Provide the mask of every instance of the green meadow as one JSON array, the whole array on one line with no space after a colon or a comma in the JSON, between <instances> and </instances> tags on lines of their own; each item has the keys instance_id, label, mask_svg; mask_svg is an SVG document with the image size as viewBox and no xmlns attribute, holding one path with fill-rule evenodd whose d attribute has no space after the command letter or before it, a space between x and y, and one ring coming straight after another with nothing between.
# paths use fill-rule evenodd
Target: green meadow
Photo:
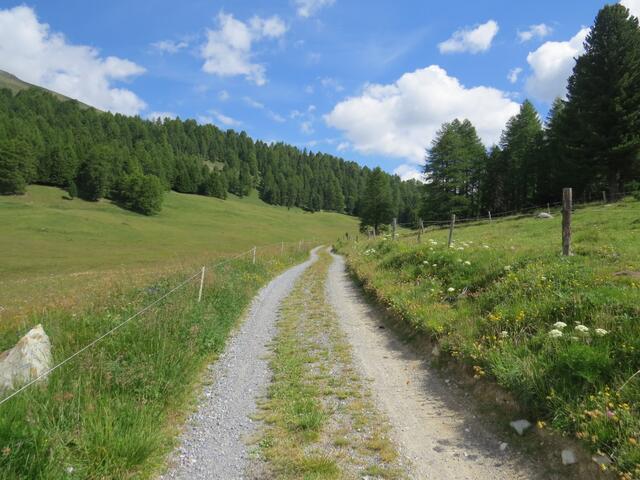
<instances>
[{"instance_id":1,"label":"green meadow","mask_svg":"<svg viewBox=\"0 0 640 480\"><path fill-rule=\"evenodd\" d=\"M388 236L367 242L344 244L340 247L348 256L351 268L367 290L389 309L411 333L437 342L443 361L463 364L473 376L492 380L511 392L540 427L553 428L582 440L590 450L607 455L622 478L637 478L640 474L640 350L640 201L629 199L617 203L576 209L573 219L573 256L561 257L561 214L554 211L554 219L539 219L529 215L455 228L452 248L447 247L448 229L428 230L419 244L414 234L404 234L395 243Z\"/></svg>"},{"instance_id":2,"label":"green meadow","mask_svg":"<svg viewBox=\"0 0 640 480\"><path fill-rule=\"evenodd\" d=\"M114 288L145 284L163 274L195 268L204 262L248 250L254 246L270 245L273 252L279 251L281 242L297 242L301 240L329 243L347 232L354 233L359 225L356 218L334 213L308 213L296 208L287 208L268 205L259 200L256 193L242 199L232 197L227 200L167 192L162 212L156 216L149 217L123 210L109 201L89 202L78 199L68 200L64 191L53 187L30 186L24 196L0 196L0 304L3 308L0 318L6 321L48 308L81 306Z\"/></svg>"}]
</instances>

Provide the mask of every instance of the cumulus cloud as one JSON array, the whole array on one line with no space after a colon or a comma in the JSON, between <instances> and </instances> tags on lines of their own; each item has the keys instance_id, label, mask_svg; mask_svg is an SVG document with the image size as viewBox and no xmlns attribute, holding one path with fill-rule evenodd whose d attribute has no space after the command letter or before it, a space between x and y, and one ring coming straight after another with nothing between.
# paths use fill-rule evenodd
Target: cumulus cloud
<instances>
[{"instance_id":1,"label":"cumulus cloud","mask_svg":"<svg viewBox=\"0 0 640 480\"><path fill-rule=\"evenodd\" d=\"M558 97L564 97L566 93L567 79L571 74L577 57L584 53L583 42L591 29L584 27L570 40L561 42L551 41L545 43L536 50L528 54L527 61L532 71L531 75L527 78L525 88L528 93L535 98L549 103Z\"/></svg>"},{"instance_id":2,"label":"cumulus cloud","mask_svg":"<svg viewBox=\"0 0 640 480\"><path fill-rule=\"evenodd\" d=\"M230 97L230 95L227 90L220 90L222 91L218 92L218 99L221 101L227 101Z\"/></svg>"},{"instance_id":3,"label":"cumulus cloud","mask_svg":"<svg viewBox=\"0 0 640 480\"><path fill-rule=\"evenodd\" d=\"M420 169L416 165L408 164L402 164L396 168L393 172L394 174L399 176L403 180L415 180L424 181L424 175Z\"/></svg>"},{"instance_id":4,"label":"cumulus cloud","mask_svg":"<svg viewBox=\"0 0 640 480\"><path fill-rule=\"evenodd\" d=\"M543 23L541 24L531 25L528 30L522 31L518 31L518 37L521 43L527 42L535 38L541 39L547 37L552 33L553 29L549 26Z\"/></svg>"},{"instance_id":5,"label":"cumulus cloud","mask_svg":"<svg viewBox=\"0 0 640 480\"><path fill-rule=\"evenodd\" d=\"M178 42L170 40L162 40L151 44L151 47L161 53L174 54L185 48L189 45L186 41L180 41Z\"/></svg>"},{"instance_id":6,"label":"cumulus cloud","mask_svg":"<svg viewBox=\"0 0 640 480\"><path fill-rule=\"evenodd\" d=\"M256 109L262 109L264 108L264 104L253 99L250 97L247 96L243 97L244 102L249 106Z\"/></svg>"},{"instance_id":7,"label":"cumulus cloud","mask_svg":"<svg viewBox=\"0 0 640 480\"><path fill-rule=\"evenodd\" d=\"M635 16L640 18L640 0L622 0L620 3L625 6L630 10L631 14Z\"/></svg>"},{"instance_id":8,"label":"cumulus cloud","mask_svg":"<svg viewBox=\"0 0 640 480\"><path fill-rule=\"evenodd\" d=\"M507 76L508 81L513 84L517 82L520 75L523 71L522 67L517 67L510 70Z\"/></svg>"},{"instance_id":9,"label":"cumulus cloud","mask_svg":"<svg viewBox=\"0 0 640 480\"><path fill-rule=\"evenodd\" d=\"M221 124L227 127L236 127L242 125L242 122L224 114L216 110L212 110L208 112L211 115L202 115L198 116L198 122L201 124Z\"/></svg>"},{"instance_id":10,"label":"cumulus cloud","mask_svg":"<svg viewBox=\"0 0 640 480\"><path fill-rule=\"evenodd\" d=\"M218 30L207 30L207 41L201 48L201 55L205 62L202 68L207 73L222 76L230 76L243 75L248 80L258 85L264 85L266 81L266 69L264 65L253 62L252 46L255 42L265 39L274 39L283 36L287 28L284 22L277 16L263 18L255 16L246 23L236 19L231 14L227 14L221 11L218 15Z\"/></svg>"},{"instance_id":11,"label":"cumulus cloud","mask_svg":"<svg viewBox=\"0 0 640 480\"><path fill-rule=\"evenodd\" d=\"M335 0L294 0L297 8L297 14L302 17L307 18L312 16L317 13L321 9L333 5L335 2Z\"/></svg>"},{"instance_id":12,"label":"cumulus cloud","mask_svg":"<svg viewBox=\"0 0 640 480\"><path fill-rule=\"evenodd\" d=\"M302 133L306 134L310 134L314 133L314 130L312 121L308 120L304 121L300 124L300 129Z\"/></svg>"},{"instance_id":13,"label":"cumulus cloud","mask_svg":"<svg viewBox=\"0 0 640 480\"><path fill-rule=\"evenodd\" d=\"M438 45L440 52L444 54L451 53L462 53L460 52L478 53L487 51L491 46L493 39L497 35L499 28L498 23L492 19L487 22L472 28L467 28L456 31L448 40L442 42Z\"/></svg>"},{"instance_id":14,"label":"cumulus cloud","mask_svg":"<svg viewBox=\"0 0 640 480\"><path fill-rule=\"evenodd\" d=\"M145 72L144 68L128 60L111 56L102 58L97 49L89 46L69 44L63 34L51 31L49 24L40 23L33 8L25 6L19 6L15 8L0 10L0 68L9 72L30 83L42 86L101 109L131 115L137 114L146 108L146 103L130 90L114 87L115 82L128 80Z\"/></svg>"},{"instance_id":15,"label":"cumulus cloud","mask_svg":"<svg viewBox=\"0 0 640 480\"><path fill-rule=\"evenodd\" d=\"M361 94L338 103L329 114L324 117L327 124L342 131L356 151L366 154L379 154L407 159L416 164L422 163L425 152L441 125L456 118L467 118L475 125L482 140L488 145L497 142L507 120L518 112L520 106L511 100L506 93L497 89L483 86L468 88L461 84L457 78L449 76L445 70L435 64L428 67L405 74L393 84L370 84L365 86Z\"/></svg>"}]
</instances>

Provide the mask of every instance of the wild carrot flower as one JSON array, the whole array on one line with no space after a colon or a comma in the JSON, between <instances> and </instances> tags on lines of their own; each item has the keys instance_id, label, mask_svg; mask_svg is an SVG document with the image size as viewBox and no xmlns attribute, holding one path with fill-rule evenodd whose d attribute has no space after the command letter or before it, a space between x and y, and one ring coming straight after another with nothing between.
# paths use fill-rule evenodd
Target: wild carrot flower
<instances>
[{"instance_id":1,"label":"wild carrot flower","mask_svg":"<svg viewBox=\"0 0 640 480\"><path fill-rule=\"evenodd\" d=\"M563 332L557 329L552 329L554 330L549 331L548 335L552 338L558 338L563 336Z\"/></svg>"},{"instance_id":2,"label":"wild carrot flower","mask_svg":"<svg viewBox=\"0 0 640 480\"><path fill-rule=\"evenodd\" d=\"M455 290L455 288L451 287L449 287L448 290L448 292L454 292Z\"/></svg>"},{"instance_id":3,"label":"wild carrot flower","mask_svg":"<svg viewBox=\"0 0 640 480\"><path fill-rule=\"evenodd\" d=\"M467 261L464 262L465 265L471 265L471 262L467 260Z\"/></svg>"},{"instance_id":4,"label":"wild carrot flower","mask_svg":"<svg viewBox=\"0 0 640 480\"><path fill-rule=\"evenodd\" d=\"M506 271L510 271L512 267L510 265L506 265L505 267L504 265L504 270Z\"/></svg>"},{"instance_id":5,"label":"wild carrot flower","mask_svg":"<svg viewBox=\"0 0 640 480\"><path fill-rule=\"evenodd\" d=\"M560 321L553 324L554 328L561 330L562 329L566 327L568 325L565 323Z\"/></svg>"},{"instance_id":6,"label":"wild carrot flower","mask_svg":"<svg viewBox=\"0 0 640 480\"><path fill-rule=\"evenodd\" d=\"M609 332L601 328L596 328L595 331L596 335L600 336L604 336L608 334Z\"/></svg>"},{"instance_id":7,"label":"wild carrot flower","mask_svg":"<svg viewBox=\"0 0 640 480\"><path fill-rule=\"evenodd\" d=\"M575 327L575 330L582 334L588 334L589 330L589 328L581 324L580 324Z\"/></svg>"}]
</instances>

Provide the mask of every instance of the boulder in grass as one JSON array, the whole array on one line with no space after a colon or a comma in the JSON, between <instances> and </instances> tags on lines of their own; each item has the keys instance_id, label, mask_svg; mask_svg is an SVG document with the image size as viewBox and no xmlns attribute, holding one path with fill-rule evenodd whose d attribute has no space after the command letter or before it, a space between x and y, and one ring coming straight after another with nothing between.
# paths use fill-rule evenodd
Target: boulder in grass
<instances>
[{"instance_id":1,"label":"boulder in grass","mask_svg":"<svg viewBox=\"0 0 640 480\"><path fill-rule=\"evenodd\" d=\"M555 218L550 213L544 212L540 212L537 216L537 218L542 219L550 219Z\"/></svg>"},{"instance_id":2,"label":"boulder in grass","mask_svg":"<svg viewBox=\"0 0 640 480\"><path fill-rule=\"evenodd\" d=\"M13 390L38 377L50 368L52 364L51 345L49 338L41 325L37 325L24 336L18 342L14 347L0 354L0 391Z\"/></svg>"}]
</instances>

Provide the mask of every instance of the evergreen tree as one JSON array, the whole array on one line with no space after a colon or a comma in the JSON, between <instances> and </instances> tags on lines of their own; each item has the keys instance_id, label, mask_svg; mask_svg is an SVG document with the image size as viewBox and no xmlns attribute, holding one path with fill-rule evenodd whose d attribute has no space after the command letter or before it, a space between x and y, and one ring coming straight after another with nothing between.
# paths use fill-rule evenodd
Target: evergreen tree
<instances>
[{"instance_id":1,"label":"evergreen tree","mask_svg":"<svg viewBox=\"0 0 640 480\"><path fill-rule=\"evenodd\" d=\"M457 119L450 123L445 123L437 133L427 154L425 170L425 175L427 182L425 186L425 199L422 210L424 218L431 218L442 219L449 218L452 213L463 216L474 214L478 200L480 170L486 162L486 151L472 124L467 120L461 122Z\"/></svg>"},{"instance_id":2,"label":"evergreen tree","mask_svg":"<svg viewBox=\"0 0 640 480\"><path fill-rule=\"evenodd\" d=\"M506 204L507 209L519 209L529 205L534 199L537 193L536 177L537 169L536 162L540 155L542 143L542 125L537 112L531 101L525 100L521 106L519 113L508 121L501 138L501 145L506 169L505 174L505 191L507 195Z\"/></svg>"},{"instance_id":3,"label":"evergreen tree","mask_svg":"<svg viewBox=\"0 0 640 480\"><path fill-rule=\"evenodd\" d=\"M582 186L583 190L598 188L600 180L608 186L611 198L615 198L625 183L629 181L640 154L640 31L638 19L630 14L628 9L619 3L603 7L598 14L585 42L585 53L578 58L568 85L567 117L571 128L566 139L568 146L566 153L574 163L580 162L580 168L591 171L589 185Z\"/></svg>"},{"instance_id":4,"label":"evergreen tree","mask_svg":"<svg viewBox=\"0 0 640 480\"><path fill-rule=\"evenodd\" d=\"M391 222L393 215L393 208L391 192L388 177L378 166L371 173L367 181L363 202L361 217L361 222L362 226L372 226L376 232L379 232L380 226Z\"/></svg>"},{"instance_id":5,"label":"evergreen tree","mask_svg":"<svg viewBox=\"0 0 640 480\"><path fill-rule=\"evenodd\" d=\"M24 194L28 182L32 181L35 174L35 165L31 150L27 144L20 140L0 140L0 194Z\"/></svg>"}]
</instances>

